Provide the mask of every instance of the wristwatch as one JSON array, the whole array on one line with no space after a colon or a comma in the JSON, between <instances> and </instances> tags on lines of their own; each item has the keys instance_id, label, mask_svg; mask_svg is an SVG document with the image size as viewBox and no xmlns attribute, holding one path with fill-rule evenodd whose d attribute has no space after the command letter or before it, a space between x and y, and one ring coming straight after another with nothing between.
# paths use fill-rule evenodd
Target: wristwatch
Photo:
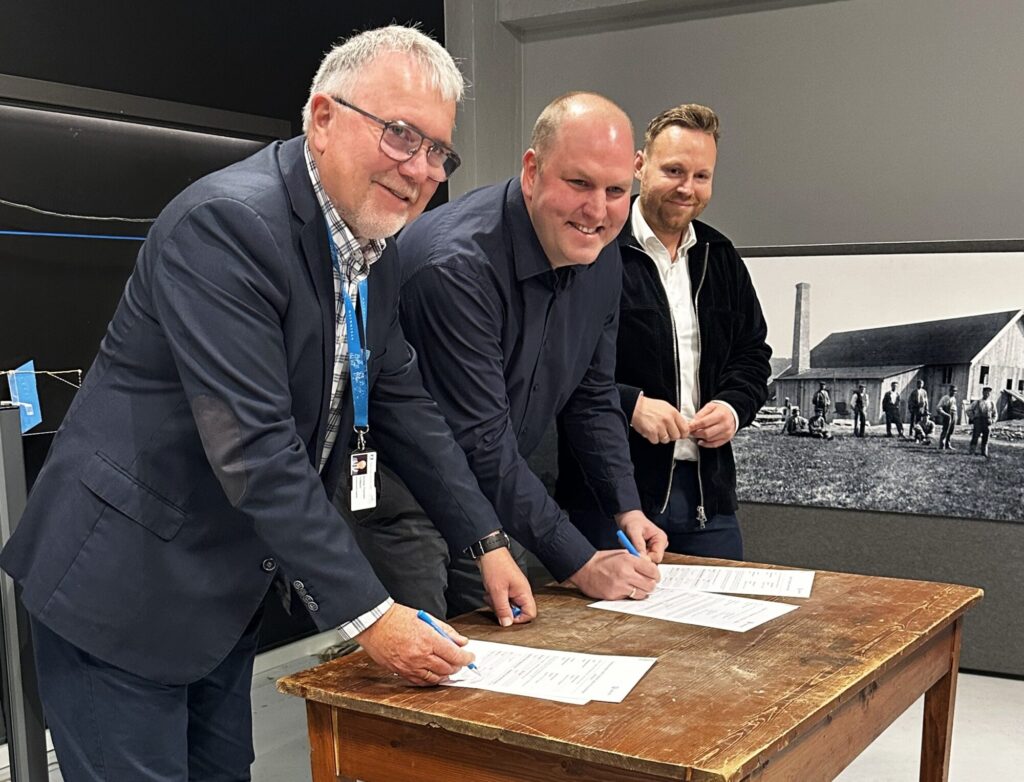
<instances>
[{"instance_id":1,"label":"wristwatch","mask_svg":"<svg viewBox=\"0 0 1024 782\"><path fill-rule=\"evenodd\" d=\"M509 537L503 530L499 530L479 540L463 550L463 553L473 559L476 559L491 551L501 548L509 548L511 541Z\"/></svg>"}]
</instances>

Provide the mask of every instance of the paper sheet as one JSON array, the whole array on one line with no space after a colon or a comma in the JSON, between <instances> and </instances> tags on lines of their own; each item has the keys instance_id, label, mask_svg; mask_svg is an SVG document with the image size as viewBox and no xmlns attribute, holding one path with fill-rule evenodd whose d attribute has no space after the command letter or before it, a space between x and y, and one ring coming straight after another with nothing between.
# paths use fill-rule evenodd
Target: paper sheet
<instances>
[{"instance_id":1,"label":"paper sheet","mask_svg":"<svg viewBox=\"0 0 1024 782\"><path fill-rule=\"evenodd\" d=\"M662 577L658 589L683 589L707 592L771 596L810 598L815 571L735 567L662 564L658 567Z\"/></svg>"},{"instance_id":2,"label":"paper sheet","mask_svg":"<svg viewBox=\"0 0 1024 782\"><path fill-rule=\"evenodd\" d=\"M657 658L599 655L542 649L475 640L471 640L465 648L476 655L477 672L464 669L441 684L448 686L473 688L579 704L595 700L620 703L655 662Z\"/></svg>"},{"instance_id":3,"label":"paper sheet","mask_svg":"<svg viewBox=\"0 0 1024 782\"><path fill-rule=\"evenodd\" d=\"M676 589L658 589L645 600L600 601L589 605L594 608L738 632L744 632L777 617L796 609L793 605L711 593Z\"/></svg>"}]
</instances>

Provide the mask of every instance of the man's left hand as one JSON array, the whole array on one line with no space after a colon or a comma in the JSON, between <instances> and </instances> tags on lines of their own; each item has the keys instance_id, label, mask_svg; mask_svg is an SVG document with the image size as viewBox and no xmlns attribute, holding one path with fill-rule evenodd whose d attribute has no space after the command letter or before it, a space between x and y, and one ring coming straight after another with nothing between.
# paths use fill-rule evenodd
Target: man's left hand
<instances>
[{"instance_id":1,"label":"man's left hand","mask_svg":"<svg viewBox=\"0 0 1024 782\"><path fill-rule=\"evenodd\" d=\"M690 422L690 434L704 448L717 448L730 441L736 433L736 422L732 412L726 405L710 402L701 408Z\"/></svg>"},{"instance_id":2,"label":"man's left hand","mask_svg":"<svg viewBox=\"0 0 1024 782\"><path fill-rule=\"evenodd\" d=\"M641 510L633 510L615 515L615 519L617 524L641 554L646 554L650 560L656 564L661 562L668 543L668 539L666 533L656 525Z\"/></svg>"},{"instance_id":3,"label":"man's left hand","mask_svg":"<svg viewBox=\"0 0 1024 782\"><path fill-rule=\"evenodd\" d=\"M537 608L528 579L518 565L508 548L501 548L485 553L476 560L481 572L487 602L494 611L501 626L507 627L515 623L527 623L537 616ZM513 603L521 609L519 616L513 617L512 607Z\"/></svg>"}]
</instances>

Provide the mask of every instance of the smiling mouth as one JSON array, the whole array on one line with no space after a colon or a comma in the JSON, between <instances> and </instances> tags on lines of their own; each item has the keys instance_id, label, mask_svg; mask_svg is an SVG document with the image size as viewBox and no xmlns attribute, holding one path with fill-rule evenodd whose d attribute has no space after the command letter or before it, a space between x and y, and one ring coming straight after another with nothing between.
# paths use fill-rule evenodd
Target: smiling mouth
<instances>
[{"instance_id":1,"label":"smiling mouth","mask_svg":"<svg viewBox=\"0 0 1024 782\"><path fill-rule=\"evenodd\" d=\"M591 228L574 222L569 222L568 224L584 235L591 236L595 236L602 230L600 226Z\"/></svg>"},{"instance_id":2,"label":"smiling mouth","mask_svg":"<svg viewBox=\"0 0 1024 782\"><path fill-rule=\"evenodd\" d=\"M414 194L407 194L397 190L382 183L377 182L378 185L387 191L396 198L407 203L412 203L414 199Z\"/></svg>"}]
</instances>

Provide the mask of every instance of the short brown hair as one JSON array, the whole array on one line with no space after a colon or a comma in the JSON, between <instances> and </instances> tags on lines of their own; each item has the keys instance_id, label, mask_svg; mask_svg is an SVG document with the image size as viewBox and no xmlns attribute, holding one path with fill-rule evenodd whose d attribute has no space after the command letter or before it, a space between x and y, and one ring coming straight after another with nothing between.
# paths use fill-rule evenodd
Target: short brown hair
<instances>
[{"instance_id":1,"label":"short brown hair","mask_svg":"<svg viewBox=\"0 0 1024 782\"><path fill-rule=\"evenodd\" d=\"M648 149L658 135L670 126L676 126L701 131L713 135L716 145L720 137L719 128L719 118L713 110L703 105L691 103L676 106L665 110L653 118L647 126L644 139L644 149Z\"/></svg>"}]
</instances>

